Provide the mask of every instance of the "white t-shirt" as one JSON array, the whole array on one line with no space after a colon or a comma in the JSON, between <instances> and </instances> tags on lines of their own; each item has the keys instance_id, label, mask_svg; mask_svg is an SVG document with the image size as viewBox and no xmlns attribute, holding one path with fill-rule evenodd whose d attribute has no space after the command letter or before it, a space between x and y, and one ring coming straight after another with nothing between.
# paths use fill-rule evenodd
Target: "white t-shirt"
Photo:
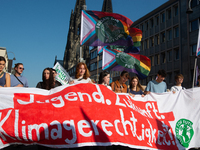
<instances>
[{"instance_id":1,"label":"white t-shirt","mask_svg":"<svg viewBox=\"0 0 200 150\"><path fill-rule=\"evenodd\" d=\"M92 82L90 78L85 79L83 78L77 78L79 79L74 79L74 83L87 83Z\"/></svg>"},{"instance_id":2,"label":"white t-shirt","mask_svg":"<svg viewBox=\"0 0 200 150\"><path fill-rule=\"evenodd\" d=\"M171 89L171 91L177 92L178 91L186 89L185 88L181 86L172 86Z\"/></svg>"}]
</instances>

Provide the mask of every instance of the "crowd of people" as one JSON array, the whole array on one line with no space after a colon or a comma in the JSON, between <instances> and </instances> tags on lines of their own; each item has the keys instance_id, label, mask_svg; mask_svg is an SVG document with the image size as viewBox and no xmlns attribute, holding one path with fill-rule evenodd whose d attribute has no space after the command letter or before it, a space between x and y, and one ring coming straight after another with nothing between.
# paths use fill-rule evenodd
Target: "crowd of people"
<instances>
[{"instance_id":1,"label":"crowd of people","mask_svg":"<svg viewBox=\"0 0 200 150\"><path fill-rule=\"evenodd\" d=\"M159 93L167 92L167 85L164 81L166 77L167 74L166 74L165 70L159 70L157 74L157 76L155 80L149 81L145 89L144 88L140 83L139 79L137 76L133 76L131 79L128 71L122 71L119 79L109 84L110 80L110 73L107 71L103 71L100 73L99 80L99 84L101 84L105 86L116 93L128 93L132 96L139 95L143 96L149 94L150 92ZM15 73L10 75L7 73L3 71L5 67L6 61L4 57L0 56L0 87L28 87L28 82L26 78L27 77L22 76L22 72L24 71L24 68L22 63L17 63L14 67ZM42 73L42 81L37 83L36 88L39 88L49 90L56 87L61 86L62 84L56 80L56 77L57 73L55 69L51 68L45 68ZM75 79L72 80L68 83L71 84L80 82L83 83L93 83L91 79L90 78L90 73L88 69L86 64L82 62L81 62L77 64L76 68ZM184 78L182 74L177 74L175 77L176 85L172 86L170 90L174 93L175 93L180 90L184 90L185 89L182 85ZM130 81L128 87L125 83L130 79ZM200 74L198 77L198 82L200 83ZM198 85L200 88L200 84Z\"/></svg>"}]
</instances>

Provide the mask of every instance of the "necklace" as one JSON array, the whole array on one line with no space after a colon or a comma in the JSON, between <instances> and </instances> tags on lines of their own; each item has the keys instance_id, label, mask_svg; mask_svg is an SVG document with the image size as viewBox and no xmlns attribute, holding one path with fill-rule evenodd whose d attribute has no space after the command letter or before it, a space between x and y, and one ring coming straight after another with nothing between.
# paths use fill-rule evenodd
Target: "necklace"
<instances>
[{"instance_id":1,"label":"necklace","mask_svg":"<svg viewBox=\"0 0 200 150\"><path fill-rule=\"evenodd\" d=\"M0 75L0 78L4 73L4 71L2 71Z\"/></svg>"}]
</instances>

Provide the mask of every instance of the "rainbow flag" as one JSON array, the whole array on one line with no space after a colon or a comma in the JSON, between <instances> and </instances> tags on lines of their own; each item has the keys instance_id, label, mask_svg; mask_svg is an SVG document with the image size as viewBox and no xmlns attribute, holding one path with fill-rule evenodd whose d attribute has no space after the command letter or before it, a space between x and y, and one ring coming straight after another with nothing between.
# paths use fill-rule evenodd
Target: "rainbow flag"
<instances>
[{"instance_id":1,"label":"rainbow flag","mask_svg":"<svg viewBox=\"0 0 200 150\"><path fill-rule=\"evenodd\" d=\"M137 43L141 41L141 30L137 29L130 28L133 22L128 18L122 15L114 13L103 12L95 11L87 11L83 10L82 12L81 23L81 30L80 43L81 45L94 46L118 45L128 46L132 46L134 45L138 47L139 43ZM134 32L137 30L137 33Z\"/></svg>"},{"instance_id":2,"label":"rainbow flag","mask_svg":"<svg viewBox=\"0 0 200 150\"><path fill-rule=\"evenodd\" d=\"M126 70L126 71L135 73L136 74L137 74L140 79L144 79L149 75L151 68L151 62L149 58L143 55L137 54L125 53L118 50L106 48L107 47L103 47L103 51L102 68L103 70L120 71Z\"/></svg>"}]
</instances>

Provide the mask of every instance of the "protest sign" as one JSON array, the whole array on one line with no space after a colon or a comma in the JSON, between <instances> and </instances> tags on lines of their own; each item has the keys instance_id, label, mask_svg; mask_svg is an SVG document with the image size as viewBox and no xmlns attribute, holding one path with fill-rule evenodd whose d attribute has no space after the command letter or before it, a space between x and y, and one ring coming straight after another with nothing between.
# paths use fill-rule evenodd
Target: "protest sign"
<instances>
[{"instance_id":1,"label":"protest sign","mask_svg":"<svg viewBox=\"0 0 200 150\"><path fill-rule=\"evenodd\" d=\"M200 92L200 88L191 89L187 90L183 90L174 94L170 92L169 93L157 94L152 93L144 97L138 96L132 97L127 94L116 94L103 85L99 85L86 83L71 85L66 85L58 87L49 91L35 88L0 88L0 148L7 146L13 143L31 144L35 143L54 148L68 148L99 145L97 146L119 145L142 149L184 149L200 146L199 140L200 134L198 129L199 123L200 106L198 93Z\"/></svg>"},{"instance_id":2,"label":"protest sign","mask_svg":"<svg viewBox=\"0 0 200 150\"><path fill-rule=\"evenodd\" d=\"M58 61L53 68L54 69L55 69L57 73L56 80L60 82L62 85L67 84L68 84L69 80L70 80L70 76L69 75L66 71L60 64Z\"/></svg>"}]
</instances>

